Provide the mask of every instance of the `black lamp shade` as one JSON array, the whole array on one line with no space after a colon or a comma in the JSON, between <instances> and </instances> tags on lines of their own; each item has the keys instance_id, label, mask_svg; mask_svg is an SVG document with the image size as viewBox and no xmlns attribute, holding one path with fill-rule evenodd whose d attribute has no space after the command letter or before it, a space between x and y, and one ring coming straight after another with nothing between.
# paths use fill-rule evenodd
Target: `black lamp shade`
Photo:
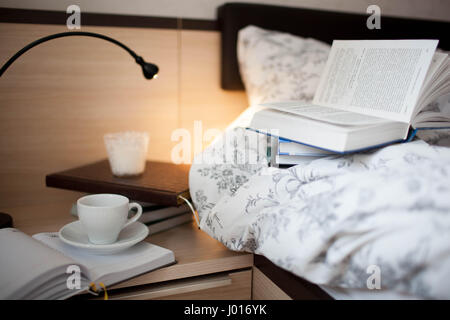
<instances>
[{"instance_id":1,"label":"black lamp shade","mask_svg":"<svg viewBox=\"0 0 450 320\"><path fill-rule=\"evenodd\" d=\"M155 64L149 63L145 63L142 67L143 73L145 78L148 79L153 79L158 73L159 69Z\"/></svg>"}]
</instances>

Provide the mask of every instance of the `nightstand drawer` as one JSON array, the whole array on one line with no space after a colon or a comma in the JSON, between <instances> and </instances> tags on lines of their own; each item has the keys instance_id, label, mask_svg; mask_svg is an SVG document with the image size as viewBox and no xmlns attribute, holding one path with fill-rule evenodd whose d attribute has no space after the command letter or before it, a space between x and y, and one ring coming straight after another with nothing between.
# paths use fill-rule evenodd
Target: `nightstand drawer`
<instances>
[{"instance_id":1,"label":"nightstand drawer","mask_svg":"<svg viewBox=\"0 0 450 320\"><path fill-rule=\"evenodd\" d=\"M124 290L119 290L108 292L109 300L154 300L159 299L172 300L184 299L188 300L229 299L251 299L251 282L252 272L250 269L242 271L210 275L171 281L163 283L139 287L140 288L131 288Z\"/></svg>"}]
</instances>

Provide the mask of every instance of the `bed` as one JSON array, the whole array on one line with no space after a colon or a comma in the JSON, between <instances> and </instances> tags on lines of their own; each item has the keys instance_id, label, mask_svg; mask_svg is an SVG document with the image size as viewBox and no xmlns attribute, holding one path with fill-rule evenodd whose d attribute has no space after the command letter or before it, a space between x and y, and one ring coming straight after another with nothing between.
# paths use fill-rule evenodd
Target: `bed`
<instances>
[{"instance_id":1,"label":"bed","mask_svg":"<svg viewBox=\"0 0 450 320\"><path fill-rule=\"evenodd\" d=\"M255 264L281 288L293 298L378 299L450 298L450 200L450 186L448 180L450 173L450 151L448 135L432 132L411 143L391 146L368 153L324 158L303 166L281 169L268 167L264 148L256 147L268 142L266 137L242 129L242 123L249 119L245 111L225 134L195 158L190 173L190 189L192 198L198 211L202 230L223 243L231 250L255 252ZM449 23L388 17L381 17L382 28L370 30L366 26L367 15L353 14L242 3L228 3L217 9L222 39L222 54L221 87L226 90L247 90L250 105L261 97L251 100L256 91L250 86L242 61L243 49L239 49L238 43L247 41L243 35L262 35L273 44L274 31L318 40L319 49L315 48L312 52L326 55L324 44L330 44L333 39L362 39L437 38L441 49L450 50ZM280 89L271 98L279 98ZM273 83L258 93L274 87Z\"/></svg>"}]
</instances>

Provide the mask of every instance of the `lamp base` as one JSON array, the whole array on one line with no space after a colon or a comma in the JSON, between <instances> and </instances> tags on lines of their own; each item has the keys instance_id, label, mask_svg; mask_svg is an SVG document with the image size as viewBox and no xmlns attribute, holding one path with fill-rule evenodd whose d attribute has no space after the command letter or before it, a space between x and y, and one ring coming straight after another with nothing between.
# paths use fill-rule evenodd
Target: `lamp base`
<instances>
[{"instance_id":1,"label":"lamp base","mask_svg":"<svg viewBox=\"0 0 450 320\"><path fill-rule=\"evenodd\" d=\"M13 221L11 216L5 213L1 213L0 211L0 229L5 228L9 228L13 226Z\"/></svg>"}]
</instances>

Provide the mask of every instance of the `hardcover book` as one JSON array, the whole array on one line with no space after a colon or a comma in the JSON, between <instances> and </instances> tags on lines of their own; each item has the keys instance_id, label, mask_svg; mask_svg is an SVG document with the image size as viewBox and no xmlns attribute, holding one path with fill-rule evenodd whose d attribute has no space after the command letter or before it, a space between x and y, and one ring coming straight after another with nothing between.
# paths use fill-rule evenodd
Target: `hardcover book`
<instances>
[{"instance_id":1,"label":"hardcover book","mask_svg":"<svg viewBox=\"0 0 450 320\"><path fill-rule=\"evenodd\" d=\"M297 102L284 102L263 104L264 109L255 113L249 126L252 130L281 137L306 145L338 153L349 153L407 140L410 129L439 128L450 128L450 114L428 110L427 106L439 97L450 93L450 60L447 54L435 51L439 40L335 40L333 44L312 103L308 104Z\"/></svg>"},{"instance_id":2,"label":"hardcover book","mask_svg":"<svg viewBox=\"0 0 450 320\"><path fill-rule=\"evenodd\" d=\"M179 165L163 162L147 161L145 170L142 175L134 177L117 177L112 174L108 160L103 160L98 162L72 169L52 174L46 176L46 186L90 193L113 193L123 195L133 200L147 202L160 205L174 206L178 206L184 203L180 196L189 199L189 188L188 183L189 165Z\"/></svg>"}]
</instances>

